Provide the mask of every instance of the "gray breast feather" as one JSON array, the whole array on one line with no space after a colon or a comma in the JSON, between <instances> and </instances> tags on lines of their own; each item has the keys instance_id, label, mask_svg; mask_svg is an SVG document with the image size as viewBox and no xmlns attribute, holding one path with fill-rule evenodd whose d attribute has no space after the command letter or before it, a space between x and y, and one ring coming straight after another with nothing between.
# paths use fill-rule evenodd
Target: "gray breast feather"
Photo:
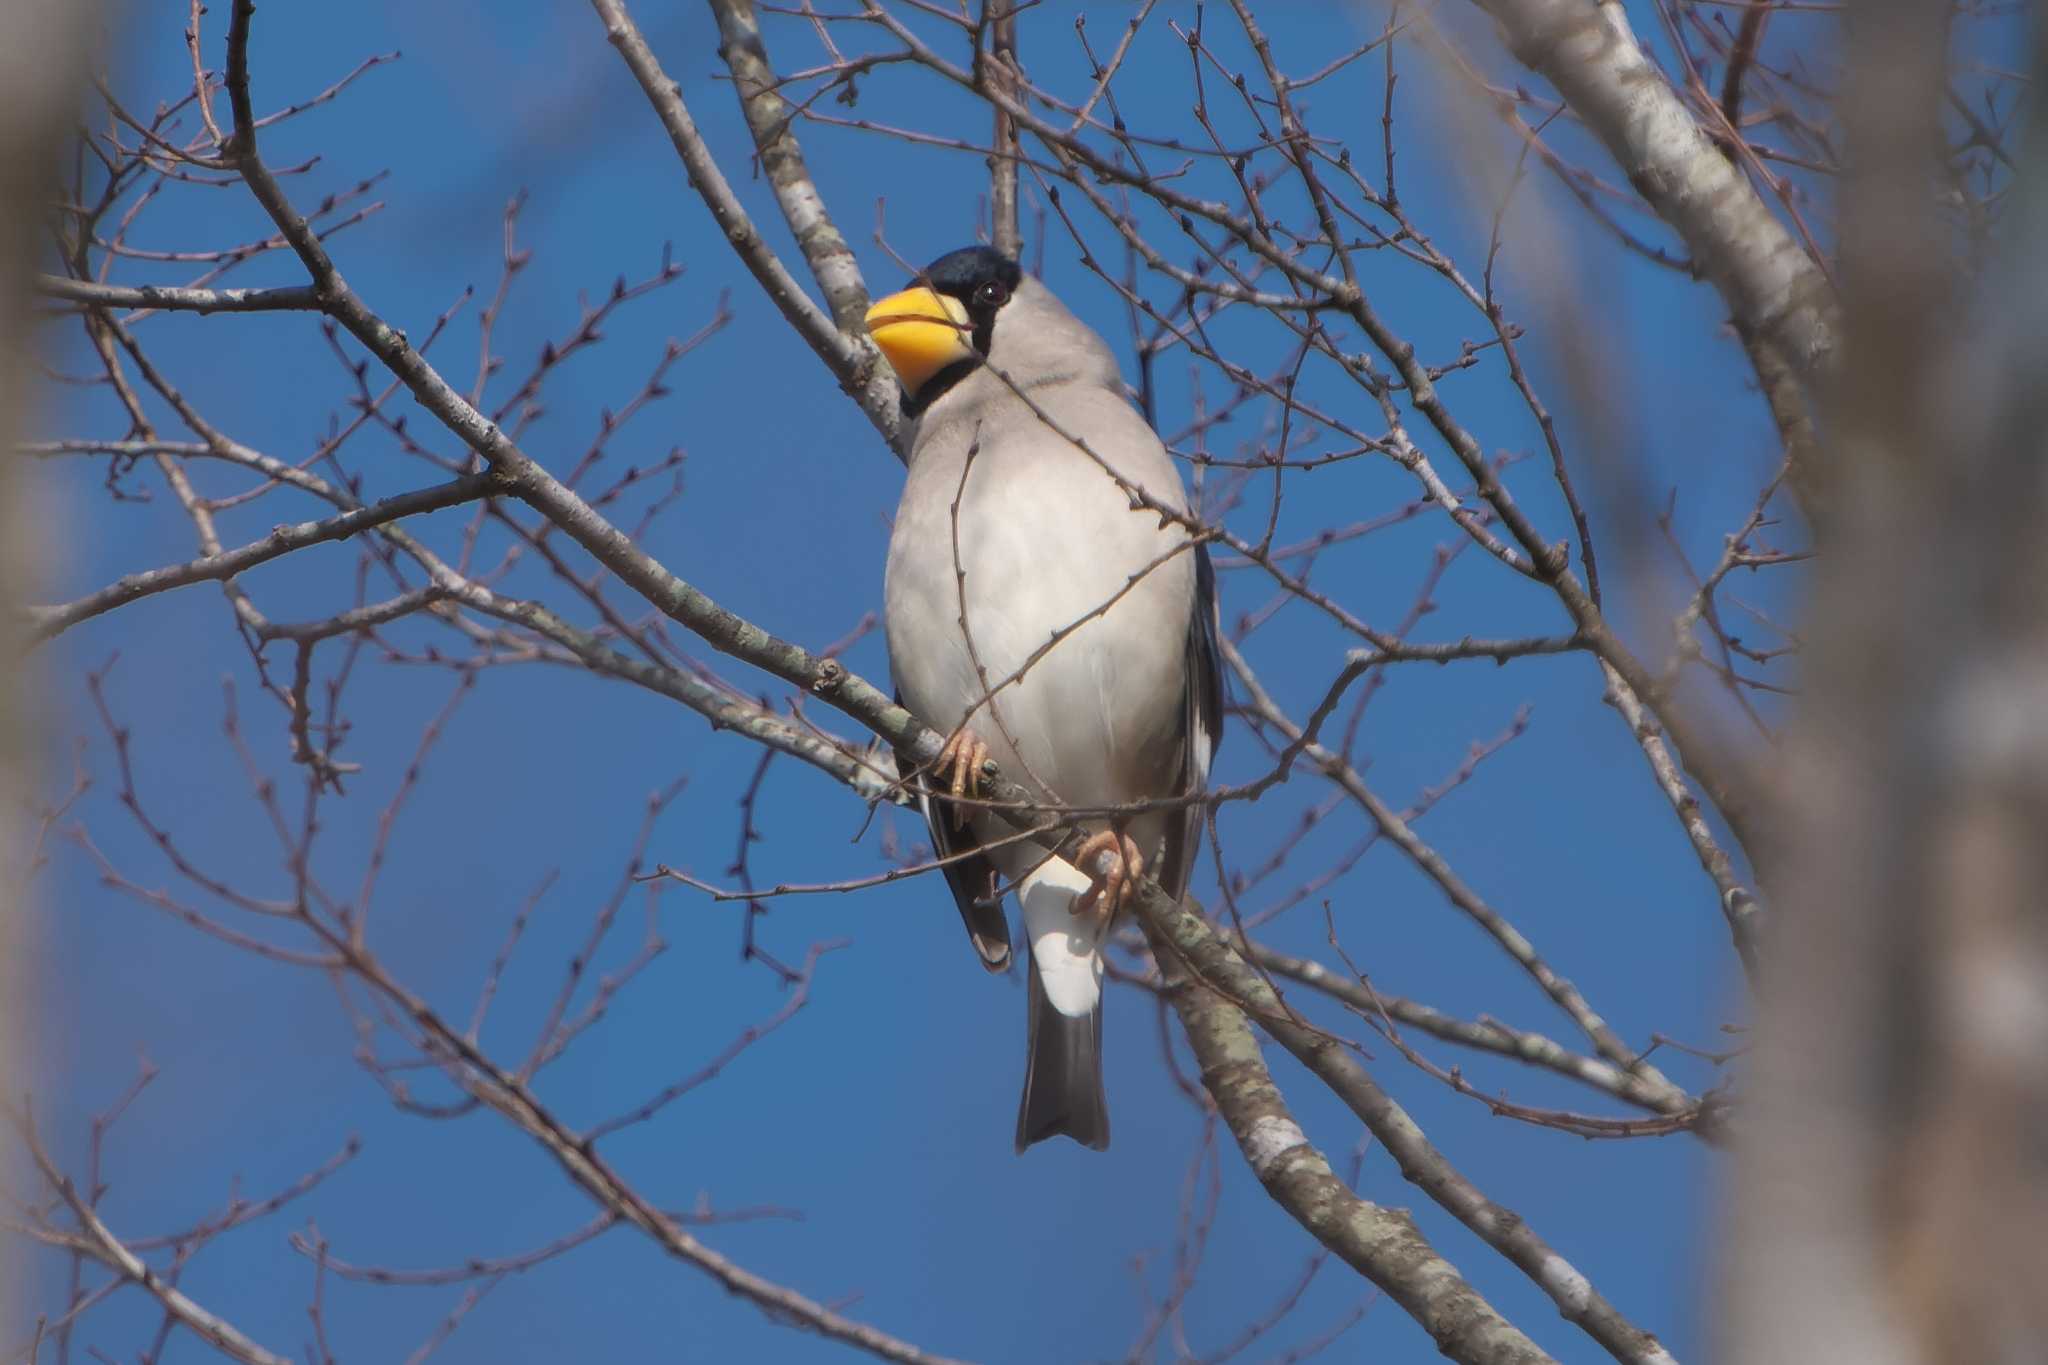
<instances>
[{"instance_id":1,"label":"gray breast feather","mask_svg":"<svg viewBox=\"0 0 2048 1365\"><path fill-rule=\"evenodd\" d=\"M893 668L907 704L937 726L956 725L984 691L959 625L962 592L975 654L993 685L1015 673L1059 631L1070 632L996 696L997 718L982 706L972 722L998 763L1021 782L1036 777L1067 803L1102 804L1168 794L1180 777L1187 638L1194 602L1194 566L1184 529L1137 509L1099 465L1010 395L973 404L971 419L951 418L920 431L890 550L885 606ZM1156 435L1121 397L1095 386L1070 385L1035 392L1033 398L1066 430L1167 506L1182 506L1179 478Z\"/></svg>"}]
</instances>

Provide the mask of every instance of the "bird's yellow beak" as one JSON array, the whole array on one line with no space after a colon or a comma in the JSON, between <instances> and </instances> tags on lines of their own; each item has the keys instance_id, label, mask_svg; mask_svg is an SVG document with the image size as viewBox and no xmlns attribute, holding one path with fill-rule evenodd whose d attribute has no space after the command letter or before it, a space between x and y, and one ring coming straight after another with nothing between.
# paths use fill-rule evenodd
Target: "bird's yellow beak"
<instances>
[{"instance_id":1,"label":"bird's yellow beak","mask_svg":"<svg viewBox=\"0 0 2048 1365\"><path fill-rule=\"evenodd\" d=\"M966 307L959 301L919 285L879 300L867 312L864 319L874 340L909 394L915 395L927 381L947 367L974 355L968 338L970 323Z\"/></svg>"}]
</instances>

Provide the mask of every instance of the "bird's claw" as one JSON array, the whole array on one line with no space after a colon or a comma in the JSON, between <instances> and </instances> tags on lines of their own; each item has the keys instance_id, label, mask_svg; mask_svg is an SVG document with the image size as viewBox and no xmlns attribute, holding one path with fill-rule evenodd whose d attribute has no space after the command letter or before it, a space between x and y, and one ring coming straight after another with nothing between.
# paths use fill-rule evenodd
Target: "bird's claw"
<instances>
[{"instance_id":1,"label":"bird's claw","mask_svg":"<svg viewBox=\"0 0 2048 1365\"><path fill-rule=\"evenodd\" d=\"M934 775L947 787L952 798L977 799L980 795L984 766L988 759L988 745L964 725L948 738L934 765ZM952 811L956 826L964 826L970 816L966 809L956 805Z\"/></svg>"},{"instance_id":2,"label":"bird's claw","mask_svg":"<svg viewBox=\"0 0 2048 1365\"><path fill-rule=\"evenodd\" d=\"M1074 865L1091 879L1089 888L1075 899L1070 911L1075 915L1096 914L1105 919L1112 918L1127 906L1144 874L1144 861L1135 840L1115 830L1103 830L1085 839L1074 859ZM1111 855L1106 866L1098 872L1094 866L1098 858L1105 853Z\"/></svg>"}]
</instances>

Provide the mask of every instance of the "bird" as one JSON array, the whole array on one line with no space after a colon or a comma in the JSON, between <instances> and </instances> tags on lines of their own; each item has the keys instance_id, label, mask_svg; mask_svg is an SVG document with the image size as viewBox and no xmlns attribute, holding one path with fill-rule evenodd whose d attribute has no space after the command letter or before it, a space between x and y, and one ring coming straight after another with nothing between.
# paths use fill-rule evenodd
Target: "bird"
<instances>
[{"instance_id":1,"label":"bird","mask_svg":"<svg viewBox=\"0 0 2048 1365\"><path fill-rule=\"evenodd\" d=\"M900 754L897 768L917 795L947 882L978 958L990 972L1007 972L1013 959L1003 893L1016 889L1026 941L1028 1049L1015 1135L1017 1152L1057 1135L1099 1151L1109 1146L1109 1119L1102 1077L1102 948L1113 921L1148 872L1176 900L1184 894L1201 834L1199 799L1114 817L1099 809L1202 794L1221 732L1222 706L1214 572L1177 469L1162 440L1128 397L1113 349L1012 258L984 245L946 253L865 313L869 334L899 379L909 466L886 557L884 625L898 702L948 739L922 783ZM1047 804L1098 810L1075 820L1066 857L1055 857L985 806L975 807L988 762Z\"/></svg>"}]
</instances>

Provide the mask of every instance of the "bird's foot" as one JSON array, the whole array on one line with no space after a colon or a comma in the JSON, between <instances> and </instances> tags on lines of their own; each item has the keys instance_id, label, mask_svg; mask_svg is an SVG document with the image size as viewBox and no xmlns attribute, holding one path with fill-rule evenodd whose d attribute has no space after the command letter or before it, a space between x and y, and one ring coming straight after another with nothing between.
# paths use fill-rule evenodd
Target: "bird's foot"
<instances>
[{"instance_id":1,"label":"bird's foot","mask_svg":"<svg viewBox=\"0 0 2048 1365\"><path fill-rule=\"evenodd\" d=\"M935 779L948 788L952 798L979 798L983 777L983 768L988 759L988 745L964 725L949 737L935 762L933 772ZM966 808L957 805L952 808L956 827L964 826L971 815Z\"/></svg>"},{"instance_id":2,"label":"bird's foot","mask_svg":"<svg viewBox=\"0 0 2048 1365\"><path fill-rule=\"evenodd\" d=\"M1072 862L1090 879L1090 887L1075 899L1070 911L1076 915L1094 914L1105 920L1111 919L1128 904L1144 874L1144 861L1135 841L1119 831L1103 830L1085 839ZM1095 864L1104 853L1110 854L1107 865L1098 871Z\"/></svg>"}]
</instances>

